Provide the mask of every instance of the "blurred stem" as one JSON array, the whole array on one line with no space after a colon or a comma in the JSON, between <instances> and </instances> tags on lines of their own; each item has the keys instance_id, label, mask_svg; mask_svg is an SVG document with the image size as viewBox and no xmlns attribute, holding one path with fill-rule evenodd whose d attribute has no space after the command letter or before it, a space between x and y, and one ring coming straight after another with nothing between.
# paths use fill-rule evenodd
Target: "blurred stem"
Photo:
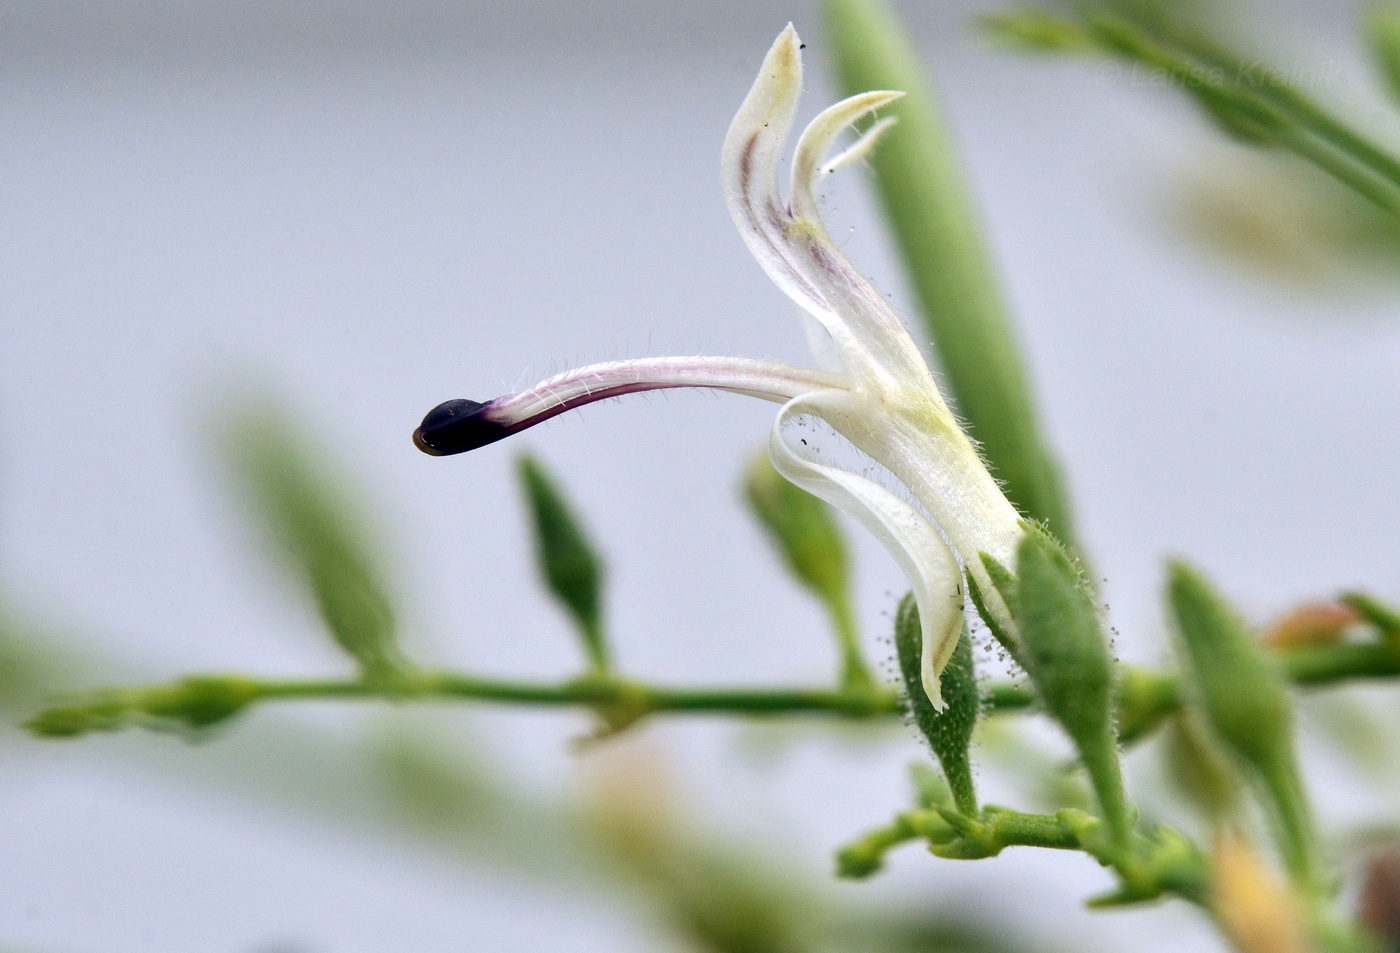
<instances>
[{"instance_id":1,"label":"blurred stem","mask_svg":"<svg viewBox=\"0 0 1400 953\"><path fill-rule=\"evenodd\" d=\"M833 628L837 638L842 660L841 684L847 689L868 691L875 683L861 648L858 629L848 595L843 593L826 600Z\"/></svg>"},{"instance_id":2,"label":"blurred stem","mask_svg":"<svg viewBox=\"0 0 1400 953\"><path fill-rule=\"evenodd\" d=\"M991 806L967 816L945 807L906 812L898 816L891 825L871 831L838 853L838 872L847 877L865 877L880 869L887 851L910 840L926 840L932 853L946 859L976 860L996 856L1008 847L1027 846L1047 849L1083 851L1120 876L1120 890L1090 903L1095 906L1107 906L1144 902L1170 894L1202 906L1207 905L1209 873L1205 858L1183 835L1161 826L1150 835L1134 834L1124 841L1112 833L1105 821L1079 811L1064 810L1052 815L1027 813Z\"/></svg>"},{"instance_id":3,"label":"blurred stem","mask_svg":"<svg viewBox=\"0 0 1400 953\"><path fill-rule=\"evenodd\" d=\"M869 160L883 207L957 409L1011 500L1026 515L1048 525L1059 539L1073 545L1074 535L1068 499L1041 432L1027 372L951 139L928 81L900 23L882 0L827 0L827 32L834 51L836 78L844 96L875 89L905 90L906 96L883 111L900 119L898 129L884 139Z\"/></svg>"},{"instance_id":4,"label":"blurred stem","mask_svg":"<svg viewBox=\"0 0 1400 953\"><path fill-rule=\"evenodd\" d=\"M793 687L667 687L650 685L606 673L594 673L566 683L542 683L438 671L419 671L391 697L397 703L416 701L480 701L548 707L582 706L626 711L632 720L661 712L753 716L821 714L853 718L903 716L905 709L897 691L882 685L847 686L836 689ZM1319 687L1357 680L1400 676L1400 647L1380 642L1309 647L1279 653L1285 675L1294 685ZM1124 744L1144 738L1180 706L1179 673L1118 665L1120 712ZM247 701L354 700L386 697L381 685L350 679L268 680L215 676L193 676L175 685L231 679L237 682ZM1031 692L1010 682L993 682L985 688L987 713L1012 713L1036 708ZM168 693L172 685L120 690L124 703L140 708L143 694ZM82 697L49 712L73 712L82 707ZM110 693L96 692L94 696L110 704ZM30 722L42 734L42 715Z\"/></svg>"},{"instance_id":5,"label":"blurred stem","mask_svg":"<svg viewBox=\"0 0 1400 953\"><path fill-rule=\"evenodd\" d=\"M423 672L407 698L417 700L472 700L544 706L609 705L626 704L644 714L655 712L739 714L798 713L829 713L854 717L896 714L900 711L896 692L878 686L853 689L791 688L677 688L652 686L612 676L589 676L559 685L482 677L457 673ZM376 688L356 681L298 680L259 682L257 699L352 699L376 696Z\"/></svg>"}]
</instances>

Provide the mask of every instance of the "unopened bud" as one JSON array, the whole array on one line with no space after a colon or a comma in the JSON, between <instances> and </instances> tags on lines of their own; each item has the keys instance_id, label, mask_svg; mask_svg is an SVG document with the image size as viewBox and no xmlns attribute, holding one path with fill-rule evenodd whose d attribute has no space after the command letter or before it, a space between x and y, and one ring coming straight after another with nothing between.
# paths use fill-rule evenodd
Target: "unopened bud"
<instances>
[{"instance_id":1,"label":"unopened bud","mask_svg":"<svg viewBox=\"0 0 1400 953\"><path fill-rule=\"evenodd\" d=\"M969 753L971 740L980 712L981 702L974 669L970 640L964 631L940 680L944 709L936 710L923 687L921 654L923 639L917 604L911 593L901 603L895 624L895 639L899 664L911 714L916 725L928 740L941 765L957 809L968 815L977 814L977 803Z\"/></svg>"},{"instance_id":2,"label":"unopened bud","mask_svg":"<svg viewBox=\"0 0 1400 953\"><path fill-rule=\"evenodd\" d=\"M1263 634L1264 643L1274 648L1285 649L1328 644L1341 640L1348 629L1362 620L1361 616L1353 607L1337 602L1320 602L1299 606L1268 627Z\"/></svg>"},{"instance_id":3,"label":"unopened bud","mask_svg":"<svg viewBox=\"0 0 1400 953\"><path fill-rule=\"evenodd\" d=\"M1224 834L1216 841L1213 854L1212 900L1219 923L1240 953L1309 953L1309 946L1300 903L1289 888L1270 872L1255 851L1237 834Z\"/></svg>"}]
</instances>

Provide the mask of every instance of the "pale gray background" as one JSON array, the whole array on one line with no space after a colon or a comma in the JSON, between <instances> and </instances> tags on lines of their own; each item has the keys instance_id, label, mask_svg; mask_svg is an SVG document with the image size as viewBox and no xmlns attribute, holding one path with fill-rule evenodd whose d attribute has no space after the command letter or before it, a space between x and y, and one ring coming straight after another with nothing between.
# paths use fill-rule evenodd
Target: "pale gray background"
<instances>
[{"instance_id":1,"label":"pale gray background","mask_svg":"<svg viewBox=\"0 0 1400 953\"><path fill-rule=\"evenodd\" d=\"M122 666L107 678L153 681L206 669L312 675L345 667L316 635L294 588L271 573L214 460L208 432L236 380L273 381L376 506L413 650L426 659L504 674L562 677L576 658L562 621L535 593L509 461L528 445L564 476L610 556L617 652L631 671L661 680L759 682L824 678L833 661L817 612L783 576L736 502L738 473L773 415L759 402L686 393L600 406L465 458L428 459L407 438L424 411L450 396L485 398L568 365L606 358L701 352L807 360L799 322L733 234L716 185L719 143L769 41L792 18L809 44L808 116L832 97L813 3L319 3L11 2L0 5L0 508L5 589ZM1344 585L1400 593L1395 284L1322 292L1258 281L1191 248L1167 228L1163 184L1230 153L1180 100L1095 70L989 52L969 33L974 4L904 5L944 93L1092 551L1129 659L1161 659L1160 560L1188 553L1259 619ZM324 738L347 745L379 723L358 710L332 708L254 716L208 747L134 736L53 746L9 737L0 794L0 945L71 951L657 950L666 943L605 892L576 894L409 846L356 817L334 767L309 756ZM699 808L824 872L832 847L906 803L902 767L919 749L896 739L871 753L809 734L772 761L735 752L731 728L672 724L653 733ZM984 907L998 917L1080 949L1159 949L1216 948L1195 917L1178 909L1089 916L1077 904L1108 881L1085 859L1028 853L959 866L906 851L882 882L838 888L853 901L880 891ZM1272 5L1273 42L1301 63L1341 64L1341 89L1380 136L1394 138L1351 34L1359 4ZM466 725L541 794L570 787L581 717L497 712L435 719L449 737ZM834 228L856 227L847 249L909 311L856 172L833 195ZM311 808L287 813L261 776L272 725L295 726ZM861 613L872 641L885 630L903 582L883 552L860 542ZM1361 815L1384 807L1340 782L1328 795Z\"/></svg>"}]
</instances>

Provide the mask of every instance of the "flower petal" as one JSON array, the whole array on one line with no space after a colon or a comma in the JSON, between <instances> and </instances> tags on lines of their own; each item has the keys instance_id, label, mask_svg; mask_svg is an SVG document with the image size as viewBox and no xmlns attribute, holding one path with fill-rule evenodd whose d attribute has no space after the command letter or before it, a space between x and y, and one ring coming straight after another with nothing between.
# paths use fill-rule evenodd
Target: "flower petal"
<instances>
[{"instance_id":1,"label":"flower petal","mask_svg":"<svg viewBox=\"0 0 1400 953\"><path fill-rule=\"evenodd\" d=\"M806 398L795 398L781 410L770 434L769 453L776 469L789 481L854 517L883 543L900 565L909 582L919 608L923 638L922 671L924 688L936 709L944 708L938 678L952 655L961 634L963 614L962 573L958 563L947 543L917 509L875 482L840 469L816 463L796 453L783 434L784 423L796 416L818 411L808 408Z\"/></svg>"},{"instance_id":2,"label":"flower petal","mask_svg":"<svg viewBox=\"0 0 1400 953\"><path fill-rule=\"evenodd\" d=\"M795 150L791 176L790 208L793 216L798 219L807 218L820 222L820 210L817 204L816 185L824 170L831 167L824 161L834 141L843 131L865 115L903 96L903 92L873 91L851 97L829 107L812 120L801 136ZM860 150L857 158L873 149L876 140L866 135L851 148ZM890 124L886 123L874 131L877 138ZM842 156L843 164L852 160Z\"/></svg>"}]
</instances>

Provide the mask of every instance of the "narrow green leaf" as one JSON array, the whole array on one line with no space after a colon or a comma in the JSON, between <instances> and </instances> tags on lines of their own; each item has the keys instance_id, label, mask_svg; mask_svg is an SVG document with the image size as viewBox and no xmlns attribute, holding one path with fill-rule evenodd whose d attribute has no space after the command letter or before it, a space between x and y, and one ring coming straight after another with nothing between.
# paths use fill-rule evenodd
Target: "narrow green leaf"
<instances>
[{"instance_id":1,"label":"narrow green leaf","mask_svg":"<svg viewBox=\"0 0 1400 953\"><path fill-rule=\"evenodd\" d=\"M1370 623L1378 628L1388 641L1400 640L1400 610L1363 593L1353 592L1342 596L1341 601L1352 608Z\"/></svg>"},{"instance_id":2,"label":"narrow green leaf","mask_svg":"<svg viewBox=\"0 0 1400 953\"><path fill-rule=\"evenodd\" d=\"M1126 838L1134 821L1124 791L1117 746L1114 706L1115 681L1106 639L1088 585L1066 552L1044 531L1031 525L1018 548L1016 586L1012 613L1019 627L1023 651L1021 660L1047 713L1062 726L1078 750L1112 829L1119 840Z\"/></svg>"},{"instance_id":3,"label":"narrow green leaf","mask_svg":"<svg viewBox=\"0 0 1400 953\"><path fill-rule=\"evenodd\" d=\"M1111 12L1094 4L1077 10L1074 21L1091 43L1105 53L1128 60L1152 81L1139 84L1182 92L1196 100L1208 117L1229 134L1245 142L1289 152L1327 174L1390 216L1400 216L1400 161L1391 152L1323 107L1285 73L1221 45L1192 25L1176 20L1177 11L1160 4L1147 5L1114 4ZM1372 42L1387 73L1395 46L1393 14L1382 12L1370 26Z\"/></svg>"},{"instance_id":4,"label":"narrow green leaf","mask_svg":"<svg viewBox=\"0 0 1400 953\"><path fill-rule=\"evenodd\" d=\"M861 652L851 603L849 559L845 540L831 507L814 496L783 478L763 453L756 456L745 475L744 496L751 512L763 527L791 574L823 603L828 612L841 649L846 682L870 682L870 677Z\"/></svg>"},{"instance_id":5,"label":"narrow green leaf","mask_svg":"<svg viewBox=\"0 0 1400 953\"><path fill-rule=\"evenodd\" d=\"M1261 788L1275 824L1275 835L1294 876L1302 884L1313 887L1315 832L1297 766L1293 739L1291 706L1281 669L1251 635L1241 618L1206 578L1182 562L1169 564L1168 600L1175 623L1187 690L1183 701L1200 714L1226 748L1247 768Z\"/></svg>"},{"instance_id":6,"label":"narrow green leaf","mask_svg":"<svg viewBox=\"0 0 1400 953\"><path fill-rule=\"evenodd\" d=\"M947 384L960 413L1011 500L1025 515L1049 525L1062 540L1074 538L1069 502L1040 429L1029 380L980 230L967 187L931 88L899 22L883 0L828 0L825 9L839 87L846 96L878 89L903 90L907 95L884 111L899 118L899 126L883 140L870 159L885 212L911 280Z\"/></svg>"},{"instance_id":7,"label":"narrow green leaf","mask_svg":"<svg viewBox=\"0 0 1400 953\"><path fill-rule=\"evenodd\" d=\"M332 474L309 454L306 442L294 434L285 420L272 406L248 407L226 434L225 449L230 466L250 492L257 509L304 581L327 628L338 644L359 663L365 677L387 688L406 676L409 666L397 646L394 613L361 521Z\"/></svg>"},{"instance_id":8,"label":"narrow green leaf","mask_svg":"<svg viewBox=\"0 0 1400 953\"><path fill-rule=\"evenodd\" d=\"M1011 49L1060 53L1082 53L1097 50L1097 43L1083 25L1069 18L1053 14L1034 8L1025 8L994 12L978 19L979 26L988 39L997 44Z\"/></svg>"},{"instance_id":9,"label":"narrow green leaf","mask_svg":"<svg viewBox=\"0 0 1400 953\"><path fill-rule=\"evenodd\" d=\"M595 668L604 669L610 665L610 654L604 633L602 603L604 569L601 558L557 482L533 456L523 455L517 459L517 471L529 508L539 571L549 590L574 621L590 661Z\"/></svg>"},{"instance_id":10,"label":"narrow green leaf","mask_svg":"<svg viewBox=\"0 0 1400 953\"><path fill-rule=\"evenodd\" d=\"M922 633L917 605L911 593L901 601L895 624L895 641L898 660L910 711L916 725L927 739L939 761L958 810L970 816L977 814L978 809L969 751L972 737L980 713L981 701L974 668L969 634L964 631L951 659L941 675L942 695L947 707L941 712L934 709L924 690L921 673Z\"/></svg>"}]
</instances>

